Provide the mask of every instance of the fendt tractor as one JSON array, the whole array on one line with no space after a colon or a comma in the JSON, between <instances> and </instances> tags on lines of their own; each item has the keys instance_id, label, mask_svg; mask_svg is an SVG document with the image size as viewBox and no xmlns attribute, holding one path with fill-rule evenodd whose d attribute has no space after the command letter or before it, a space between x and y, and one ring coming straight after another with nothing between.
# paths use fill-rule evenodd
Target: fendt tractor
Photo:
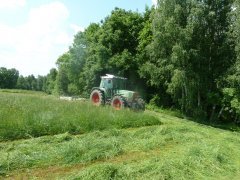
<instances>
[{"instance_id":1,"label":"fendt tractor","mask_svg":"<svg viewBox=\"0 0 240 180\"><path fill-rule=\"evenodd\" d=\"M145 103L143 99L141 98L137 92L126 90L127 80L127 78L120 77L108 74L105 75L107 76L101 76L101 82L99 87L96 87L92 88L91 94L90 96L90 100L94 105L98 106L108 104L110 105L117 110L119 110L125 108L131 108L129 109L144 111L145 109Z\"/></svg>"}]
</instances>

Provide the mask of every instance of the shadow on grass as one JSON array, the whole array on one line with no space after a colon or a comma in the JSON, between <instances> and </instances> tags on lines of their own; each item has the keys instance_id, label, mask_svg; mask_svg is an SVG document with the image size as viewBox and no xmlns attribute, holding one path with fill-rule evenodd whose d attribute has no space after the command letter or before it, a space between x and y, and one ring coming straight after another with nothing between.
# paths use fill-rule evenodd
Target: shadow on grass
<instances>
[{"instance_id":1,"label":"shadow on grass","mask_svg":"<svg viewBox=\"0 0 240 180\"><path fill-rule=\"evenodd\" d=\"M162 113L167 115L174 116L178 118L183 119L190 121L196 122L196 123L204 125L209 126L220 129L227 130L233 132L239 132L240 134L240 124L234 123L235 122L230 122L216 121L218 120L212 121L207 120L209 119L198 117L190 117L184 114L178 110L174 109L165 109L155 106L147 106L147 109L151 111L157 112L158 113Z\"/></svg>"}]
</instances>

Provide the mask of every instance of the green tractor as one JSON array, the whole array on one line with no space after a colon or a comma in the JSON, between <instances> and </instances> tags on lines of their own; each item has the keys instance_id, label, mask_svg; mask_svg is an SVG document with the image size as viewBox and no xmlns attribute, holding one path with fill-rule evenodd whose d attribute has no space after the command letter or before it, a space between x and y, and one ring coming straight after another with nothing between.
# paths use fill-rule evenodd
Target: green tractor
<instances>
[{"instance_id":1,"label":"green tractor","mask_svg":"<svg viewBox=\"0 0 240 180\"><path fill-rule=\"evenodd\" d=\"M98 106L108 104L110 105L117 110L119 110L125 108L131 108L129 109L144 111L145 109L145 104L144 100L140 97L138 93L133 91L125 90L126 88L127 79L126 78L114 76L115 75L106 74L106 76L101 76L101 82L99 87L96 87L92 88L91 94L90 96L90 100L94 105Z\"/></svg>"}]
</instances>

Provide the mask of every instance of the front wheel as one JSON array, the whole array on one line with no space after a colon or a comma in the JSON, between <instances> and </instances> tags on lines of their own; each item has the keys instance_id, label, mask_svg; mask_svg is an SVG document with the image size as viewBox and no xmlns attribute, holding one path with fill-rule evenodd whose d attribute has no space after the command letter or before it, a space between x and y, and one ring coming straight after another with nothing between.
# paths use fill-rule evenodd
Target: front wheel
<instances>
[{"instance_id":1,"label":"front wheel","mask_svg":"<svg viewBox=\"0 0 240 180\"><path fill-rule=\"evenodd\" d=\"M124 109L126 107L126 103L125 99L121 96L114 96L111 101L111 105L114 109L119 110Z\"/></svg>"},{"instance_id":2,"label":"front wheel","mask_svg":"<svg viewBox=\"0 0 240 180\"><path fill-rule=\"evenodd\" d=\"M104 105L105 103L104 96L103 92L97 89L96 89L92 91L90 96L90 100L92 104L97 106Z\"/></svg>"}]
</instances>

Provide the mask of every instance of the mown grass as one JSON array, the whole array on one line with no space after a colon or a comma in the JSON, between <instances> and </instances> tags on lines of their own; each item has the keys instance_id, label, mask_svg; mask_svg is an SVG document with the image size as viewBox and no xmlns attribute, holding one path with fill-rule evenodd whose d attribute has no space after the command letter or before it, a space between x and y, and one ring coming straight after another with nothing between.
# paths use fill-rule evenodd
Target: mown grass
<instances>
[{"instance_id":1,"label":"mown grass","mask_svg":"<svg viewBox=\"0 0 240 180\"><path fill-rule=\"evenodd\" d=\"M15 179L27 178L72 179L222 179L238 179L240 176L240 144L239 133L235 133L208 127L193 123L179 120L175 118L167 119L160 117L165 123L160 126L143 127L131 129L117 129L101 131L97 131L76 136L65 133L60 135L48 136L26 140L0 143L0 170L3 175L8 174L10 178Z\"/></svg>"},{"instance_id":2,"label":"mown grass","mask_svg":"<svg viewBox=\"0 0 240 180\"><path fill-rule=\"evenodd\" d=\"M55 97L45 95L45 94L35 92L15 91L2 91L0 93L0 141L11 140L26 138L37 137L45 135L53 135L68 132L71 134L81 134L92 131L116 128L126 128L160 124L160 121L155 117L142 113L136 113L127 110L123 111L116 111L109 107L100 108L98 107L94 107L90 104L86 102L68 101L60 100Z\"/></svg>"}]
</instances>

